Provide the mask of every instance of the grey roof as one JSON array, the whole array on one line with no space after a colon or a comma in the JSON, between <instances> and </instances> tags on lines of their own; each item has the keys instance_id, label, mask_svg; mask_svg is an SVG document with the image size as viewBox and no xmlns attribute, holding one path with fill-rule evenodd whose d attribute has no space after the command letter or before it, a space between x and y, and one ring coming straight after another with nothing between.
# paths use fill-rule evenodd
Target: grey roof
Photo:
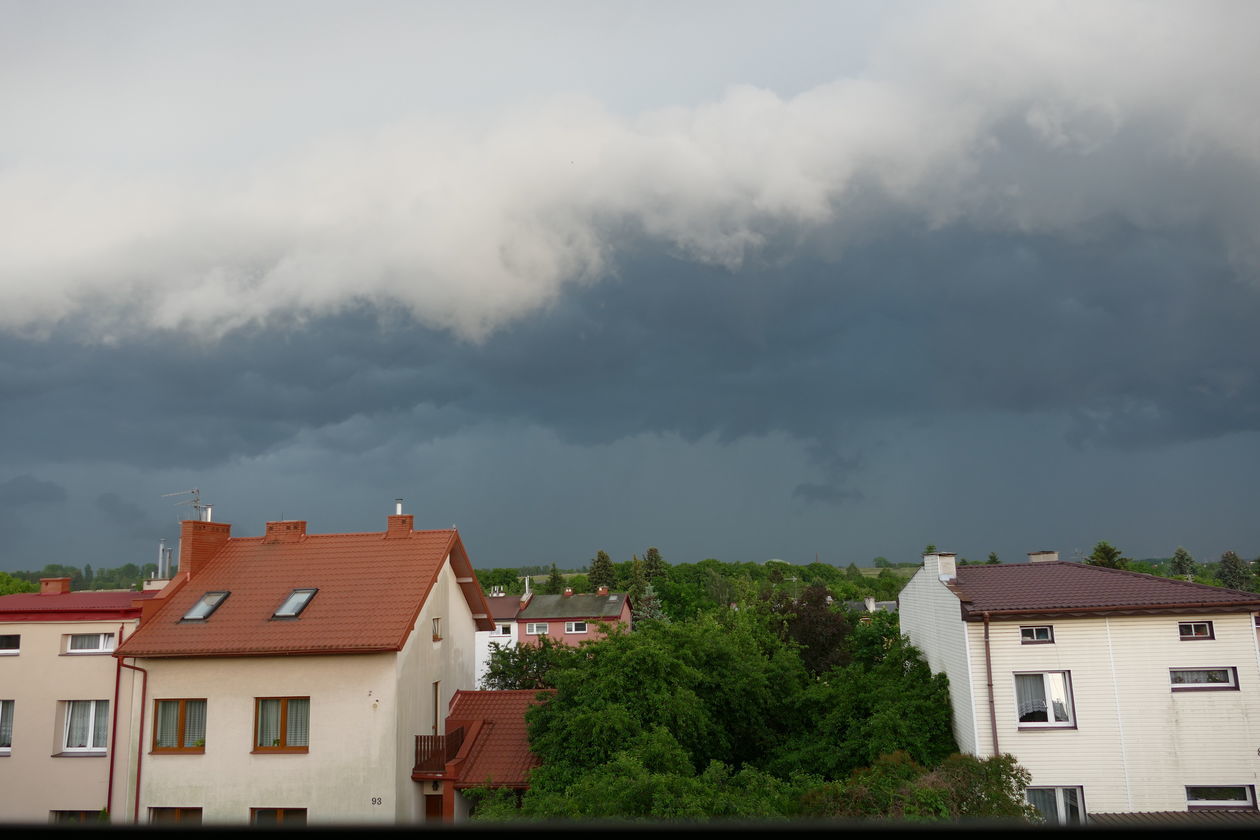
<instances>
[{"instance_id":1,"label":"grey roof","mask_svg":"<svg viewBox=\"0 0 1260 840\"><path fill-rule=\"evenodd\" d=\"M606 595L589 594L557 595L534 594L526 608L517 613L518 620L535 620L570 618L615 618L619 616L628 596L624 593L610 593Z\"/></svg>"}]
</instances>

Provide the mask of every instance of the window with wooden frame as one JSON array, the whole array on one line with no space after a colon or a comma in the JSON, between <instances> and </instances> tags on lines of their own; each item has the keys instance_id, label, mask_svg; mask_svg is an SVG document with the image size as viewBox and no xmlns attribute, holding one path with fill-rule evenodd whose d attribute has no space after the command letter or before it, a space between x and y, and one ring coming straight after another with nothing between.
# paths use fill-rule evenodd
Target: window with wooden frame
<instances>
[{"instance_id":1,"label":"window with wooden frame","mask_svg":"<svg viewBox=\"0 0 1260 840\"><path fill-rule=\"evenodd\" d=\"M254 825L283 825L291 827L305 826L307 821L307 808L251 808L250 822Z\"/></svg>"},{"instance_id":2,"label":"window with wooden frame","mask_svg":"<svg viewBox=\"0 0 1260 840\"><path fill-rule=\"evenodd\" d=\"M150 807L149 812L149 823L164 824L179 823L185 825L201 825L203 809L199 807Z\"/></svg>"},{"instance_id":3,"label":"window with wooden frame","mask_svg":"<svg viewBox=\"0 0 1260 840\"><path fill-rule=\"evenodd\" d=\"M1171 690L1175 692L1182 691L1239 690L1237 671L1235 667L1216 667L1212 668L1169 668Z\"/></svg>"},{"instance_id":4,"label":"window with wooden frame","mask_svg":"<svg viewBox=\"0 0 1260 840\"><path fill-rule=\"evenodd\" d=\"M1021 644L1054 644L1053 625L1032 625L1030 626L1020 626Z\"/></svg>"},{"instance_id":5,"label":"window with wooden frame","mask_svg":"<svg viewBox=\"0 0 1260 840\"><path fill-rule=\"evenodd\" d=\"M207 700L202 699L155 700L153 753L203 753L205 745Z\"/></svg>"},{"instance_id":6,"label":"window with wooden frame","mask_svg":"<svg viewBox=\"0 0 1260 840\"><path fill-rule=\"evenodd\" d=\"M1180 622L1178 626L1180 640L1209 640L1214 639L1214 627L1212 621L1193 621L1189 622Z\"/></svg>"},{"instance_id":7,"label":"window with wooden frame","mask_svg":"<svg viewBox=\"0 0 1260 840\"><path fill-rule=\"evenodd\" d=\"M432 641L442 641L442 620L439 616L432 619Z\"/></svg>"},{"instance_id":8,"label":"window with wooden frame","mask_svg":"<svg viewBox=\"0 0 1260 840\"><path fill-rule=\"evenodd\" d=\"M277 752L304 753L308 751L310 734L309 715L310 704L309 697L256 698L256 715L254 752Z\"/></svg>"}]
</instances>

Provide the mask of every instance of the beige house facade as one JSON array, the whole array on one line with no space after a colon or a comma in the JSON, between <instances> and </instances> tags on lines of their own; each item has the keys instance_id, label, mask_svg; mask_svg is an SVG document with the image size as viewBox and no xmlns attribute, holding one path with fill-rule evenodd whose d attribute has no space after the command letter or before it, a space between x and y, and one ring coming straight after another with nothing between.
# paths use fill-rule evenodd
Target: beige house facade
<instances>
[{"instance_id":1,"label":"beige house facade","mask_svg":"<svg viewBox=\"0 0 1260 840\"><path fill-rule=\"evenodd\" d=\"M952 554L930 555L899 596L901 629L923 652L933 670L949 676L955 738L962 750L980 756L1011 753L1033 775L1027 797L1054 823L1086 823L1089 814L1173 812L1219 809L1255 811L1260 768L1260 652L1255 625L1260 595L1061 561L1052 551L1030 555L1031 563L957 567Z\"/></svg>"}]
</instances>

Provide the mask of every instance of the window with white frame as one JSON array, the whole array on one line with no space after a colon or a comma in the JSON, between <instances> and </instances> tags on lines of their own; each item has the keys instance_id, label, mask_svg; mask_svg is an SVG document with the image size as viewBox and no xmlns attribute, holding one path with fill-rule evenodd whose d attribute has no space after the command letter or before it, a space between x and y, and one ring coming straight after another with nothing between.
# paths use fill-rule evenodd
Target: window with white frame
<instances>
[{"instance_id":1,"label":"window with white frame","mask_svg":"<svg viewBox=\"0 0 1260 840\"><path fill-rule=\"evenodd\" d=\"M1220 667L1218 668L1169 668L1171 691L1237 690L1238 691L1237 672L1235 667Z\"/></svg>"},{"instance_id":2,"label":"window with white frame","mask_svg":"<svg viewBox=\"0 0 1260 840\"><path fill-rule=\"evenodd\" d=\"M92 633L90 634L71 634L67 638L66 652L70 654L91 654L112 652L114 648L114 633Z\"/></svg>"},{"instance_id":3,"label":"window with white frame","mask_svg":"<svg viewBox=\"0 0 1260 840\"><path fill-rule=\"evenodd\" d=\"M526 623L525 631L527 635L548 635L549 627L547 623L534 623Z\"/></svg>"},{"instance_id":4,"label":"window with white frame","mask_svg":"<svg viewBox=\"0 0 1260 840\"><path fill-rule=\"evenodd\" d=\"M109 700L74 700L65 702L65 719L63 749L67 752L99 752L106 750L109 724Z\"/></svg>"},{"instance_id":5,"label":"window with white frame","mask_svg":"<svg viewBox=\"0 0 1260 840\"><path fill-rule=\"evenodd\" d=\"M1073 704L1070 681L1070 672L1064 671L1043 672L1015 674L1017 717L1020 727L1071 727L1075 725Z\"/></svg>"},{"instance_id":6,"label":"window with white frame","mask_svg":"<svg viewBox=\"0 0 1260 840\"><path fill-rule=\"evenodd\" d=\"M1193 622L1180 622L1178 626L1179 630L1179 636L1181 640L1207 640L1214 639L1214 629L1212 621L1197 621Z\"/></svg>"},{"instance_id":7,"label":"window with white frame","mask_svg":"<svg viewBox=\"0 0 1260 840\"><path fill-rule=\"evenodd\" d=\"M1021 626L1021 644L1051 644L1054 642L1053 625L1035 625L1033 626Z\"/></svg>"},{"instance_id":8,"label":"window with white frame","mask_svg":"<svg viewBox=\"0 0 1260 840\"><path fill-rule=\"evenodd\" d=\"M14 700L0 700L0 754L9 754L12 746Z\"/></svg>"},{"instance_id":9,"label":"window with white frame","mask_svg":"<svg viewBox=\"0 0 1260 840\"><path fill-rule=\"evenodd\" d=\"M20 652L20 634L5 634L0 636L0 655L18 655Z\"/></svg>"},{"instance_id":10,"label":"window with white frame","mask_svg":"<svg viewBox=\"0 0 1260 840\"><path fill-rule=\"evenodd\" d=\"M494 636L511 636L511 625L508 623L503 623L496 623L495 628L490 635Z\"/></svg>"},{"instance_id":11,"label":"window with white frame","mask_svg":"<svg viewBox=\"0 0 1260 840\"><path fill-rule=\"evenodd\" d=\"M1046 823L1058 825L1078 825L1084 823L1083 790L1079 787L1028 787L1026 791L1026 798L1038 811Z\"/></svg>"},{"instance_id":12,"label":"window with white frame","mask_svg":"<svg viewBox=\"0 0 1260 840\"><path fill-rule=\"evenodd\" d=\"M570 634L587 632L587 622L583 621L567 621L565 627L565 632Z\"/></svg>"},{"instance_id":13,"label":"window with white frame","mask_svg":"<svg viewBox=\"0 0 1260 840\"><path fill-rule=\"evenodd\" d=\"M1237 809L1256 810L1255 788L1251 785L1237 785L1235 786L1186 786L1187 806L1189 810L1224 809Z\"/></svg>"}]
</instances>

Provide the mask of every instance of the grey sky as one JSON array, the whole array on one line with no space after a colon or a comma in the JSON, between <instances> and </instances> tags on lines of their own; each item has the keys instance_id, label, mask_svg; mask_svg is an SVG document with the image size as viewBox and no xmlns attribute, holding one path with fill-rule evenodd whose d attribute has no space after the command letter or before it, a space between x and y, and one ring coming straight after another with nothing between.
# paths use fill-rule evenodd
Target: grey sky
<instances>
[{"instance_id":1,"label":"grey sky","mask_svg":"<svg viewBox=\"0 0 1260 840\"><path fill-rule=\"evenodd\" d=\"M927 541L970 557L1084 549L1105 538L1134 556L1260 552L1251 481L1260 429L1260 70L1250 53L1260 9L1249 3L204 4L5 3L0 38L0 322L0 568L40 567L48 552L108 565L150 557L181 511L160 494L196 487L242 535L275 518L307 518L312 532L377 529L398 495L428 528L459 524L477 565L581 564L602 547L621 560L655 543L670 561L913 559Z\"/></svg>"}]
</instances>

